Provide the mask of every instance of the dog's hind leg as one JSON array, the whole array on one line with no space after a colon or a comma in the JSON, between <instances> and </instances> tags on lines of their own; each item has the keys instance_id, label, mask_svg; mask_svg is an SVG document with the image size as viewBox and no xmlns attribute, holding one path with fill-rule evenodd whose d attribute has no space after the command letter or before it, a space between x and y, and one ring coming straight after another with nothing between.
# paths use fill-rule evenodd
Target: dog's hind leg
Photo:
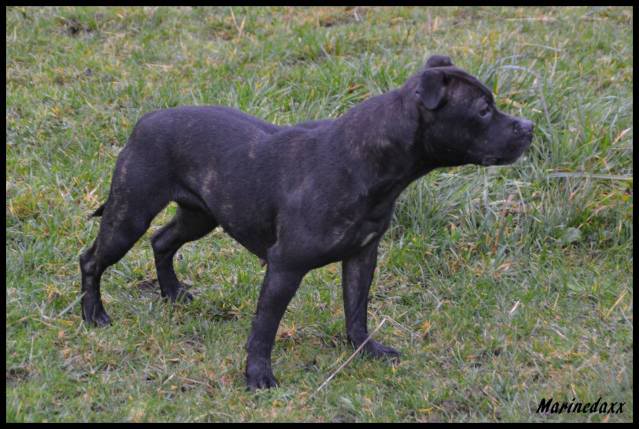
<instances>
[{"instance_id":1,"label":"dog's hind leg","mask_svg":"<svg viewBox=\"0 0 639 429\"><path fill-rule=\"evenodd\" d=\"M104 209L98 235L92 246L80 256L80 265L82 280L82 317L88 323L100 326L110 324L110 319L103 306L100 295L100 278L106 269L120 260L148 228L153 218L168 202L158 198L151 204L140 204L135 201L142 201L133 193L124 193L125 197L121 192L120 197L110 197Z\"/></svg>"},{"instance_id":2,"label":"dog's hind leg","mask_svg":"<svg viewBox=\"0 0 639 429\"><path fill-rule=\"evenodd\" d=\"M218 225L213 217L200 210L178 206L176 215L169 223L156 232L152 238L152 243L158 279L162 296L174 301L179 300L191 301L192 297L179 282L176 276L173 265L173 258L178 249L185 243L196 240L206 235Z\"/></svg>"}]
</instances>

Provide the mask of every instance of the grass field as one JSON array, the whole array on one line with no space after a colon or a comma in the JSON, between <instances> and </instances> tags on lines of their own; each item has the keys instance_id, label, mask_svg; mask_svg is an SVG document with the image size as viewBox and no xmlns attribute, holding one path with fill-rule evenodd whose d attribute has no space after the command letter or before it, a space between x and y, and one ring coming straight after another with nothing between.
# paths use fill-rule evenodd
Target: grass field
<instances>
[{"instance_id":1,"label":"grass field","mask_svg":"<svg viewBox=\"0 0 639 429\"><path fill-rule=\"evenodd\" d=\"M6 141L6 421L631 421L633 417L633 265L632 116L633 10L628 8L92 8L9 7L6 11ZM317 389L352 353L344 328L338 263L309 273L285 314L273 352L273 370L282 387L254 394L244 390L245 345L263 274L259 261L219 230L179 251L176 272L196 290L194 303L173 307L161 301L157 290L140 285L155 277L149 236L170 219L176 208L169 205L135 247L103 276L103 300L115 324L105 329L86 328L80 317L78 255L94 241L100 221L86 217L106 199L115 160L137 119L146 112L175 105L227 104L278 124L338 116L359 101L401 85L433 53L449 54L455 63L488 83L501 109L536 121L535 137L528 153L513 166L484 168L473 166L439 170L412 184L400 197L391 228L383 239L369 306L369 329L390 317L374 337L402 351L401 364L356 357L317 393ZM622 414L536 414L541 398L561 400L626 402Z\"/></svg>"}]
</instances>

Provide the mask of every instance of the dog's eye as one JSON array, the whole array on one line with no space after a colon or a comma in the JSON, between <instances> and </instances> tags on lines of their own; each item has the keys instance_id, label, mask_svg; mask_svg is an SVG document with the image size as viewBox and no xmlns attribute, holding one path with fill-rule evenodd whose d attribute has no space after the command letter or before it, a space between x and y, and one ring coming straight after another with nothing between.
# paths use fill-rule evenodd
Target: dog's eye
<instances>
[{"instance_id":1,"label":"dog's eye","mask_svg":"<svg viewBox=\"0 0 639 429\"><path fill-rule=\"evenodd\" d=\"M483 107L479 112L479 115L482 117L486 117L490 112L490 108L489 106L485 106L487 107Z\"/></svg>"}]
</instances>

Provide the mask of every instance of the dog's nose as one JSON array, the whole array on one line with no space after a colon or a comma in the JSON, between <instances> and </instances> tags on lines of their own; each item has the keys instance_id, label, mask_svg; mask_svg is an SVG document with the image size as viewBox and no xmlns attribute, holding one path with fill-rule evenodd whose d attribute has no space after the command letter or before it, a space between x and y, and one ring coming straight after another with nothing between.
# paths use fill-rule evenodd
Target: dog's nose
<instances>
[{"instance_id":1,"label":"dog's nose","mask_svg":"<svg viewBox=\"0 0 639 429\"><path fill-rule=\"evenodd\" d=\"M525 119L521 119L515 122L515 131L517 134L532 135L533 130L534 128L534 124L532 121Z\"/></svg>"}]
</instances>

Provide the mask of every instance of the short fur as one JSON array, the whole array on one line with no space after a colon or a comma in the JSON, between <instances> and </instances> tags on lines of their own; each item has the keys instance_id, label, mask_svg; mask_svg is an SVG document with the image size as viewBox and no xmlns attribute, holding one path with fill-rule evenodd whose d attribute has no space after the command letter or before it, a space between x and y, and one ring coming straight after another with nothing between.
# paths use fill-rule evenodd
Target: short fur
<instances>
[{"instance_id":1,"label":"short fur","mask_svg":"<svg viewBox=\"0 0 639 429\"><path fill-rule=\"evenodd\" d=\"M356 348L367 338L367 298L376 263L378 245L390 222L395 201L408 184L436 168L471 163L483 165L505 164L515 161L531 143L533 123L497 111L491 92L475 78L454 66L447 56L432 56L424 68L397 89L362 102L335 120L308 121L294 126L276 126L229 107L180 107L148 113L139 120L116 163L108 199L93 215L102 217L99 233L93 245L79 257L82 277L82 313L85 321L99 325L111 323L100 298L100 278L105 269L119 260L148 228L154 216L173 200L179 205L174 219L154 234L152 244L161 294L172 301L192 298L176 277L172 262L175 252L186 242L199 239L218 226L268 264L247 346L246 382L251 389L275 386L276 382L271 369L271 351L280 319L307 271L341 260L347 336ZM397 357L399 352L370 339L363 349L370 355Z\"/></svg>"}]
</instances>

